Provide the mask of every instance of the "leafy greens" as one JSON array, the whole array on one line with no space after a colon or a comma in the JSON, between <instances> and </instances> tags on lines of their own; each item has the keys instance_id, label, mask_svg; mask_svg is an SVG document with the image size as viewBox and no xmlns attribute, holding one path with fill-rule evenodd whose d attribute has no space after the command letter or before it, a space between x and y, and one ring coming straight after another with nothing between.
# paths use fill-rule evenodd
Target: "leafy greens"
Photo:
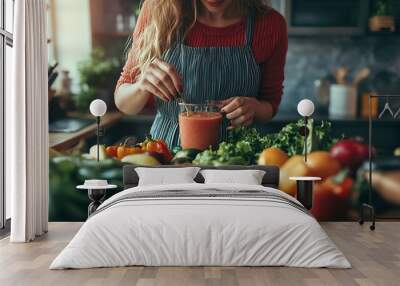
<instances>
[{"instance_id":1,"label":"leafy greens","mask_svg":"<svg viewBox=\"0 0 400 286\"><path fill-rule=\"evenodd\" d=\"M227 141L220 144L217 150L208 149L198 154L193 163L201 165L212 165L216 166L223 165L248 165L255 164L260 153L265 149L271 147L279 148L291 156L304 153L304 138L302 130L304 129L304 121L300 120L297 122L291 123L283 127L281 131L277 133L265 135L261 135L256 128L239 127L230 131ZM327 121L323 121L319 124L315 124L314 120L309 120L307 126L309 135L307 142L308 152L319 150L328 150L337 141L331 137L331 123Z\"/></svg>"}]
</instances>

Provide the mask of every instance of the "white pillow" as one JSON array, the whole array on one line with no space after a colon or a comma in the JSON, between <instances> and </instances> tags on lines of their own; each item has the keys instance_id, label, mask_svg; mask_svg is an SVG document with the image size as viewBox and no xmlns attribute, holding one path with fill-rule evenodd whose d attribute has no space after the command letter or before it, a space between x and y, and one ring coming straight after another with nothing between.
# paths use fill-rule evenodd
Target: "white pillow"
<instances>
[{"instance_id":1,"label":"white pillow","mask_svg":"<svg viewBox=\"0 0 400 286\"><path fill-rule=\"evenodd\" d=\"M197 175L200 169L199 167L170 168L154 168L138 167L134 169L138 175L139 179L138 185L140 186L157 185L174 184L195 183L194 179Z\"/></svg>"},{"instance_id":2,"label":"white pillow","mask_svg":"<svg viewBox=\"0 0 400 286\"><path fill-rule=\"evenodd\" d=\"M240 184L257 185L261 185L264 176L266 172L261 170L223 170L207 169L200 172L204 178L206 184L215 183L231 183Z\"/></svg>"}]
</instances>

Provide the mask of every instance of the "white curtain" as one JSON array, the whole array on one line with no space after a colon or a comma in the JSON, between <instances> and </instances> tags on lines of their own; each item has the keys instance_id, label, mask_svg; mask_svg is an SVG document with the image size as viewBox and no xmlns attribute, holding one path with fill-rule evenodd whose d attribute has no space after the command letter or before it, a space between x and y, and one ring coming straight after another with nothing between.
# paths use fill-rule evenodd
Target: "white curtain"
<instances>
[{"instance_id":1,"label":"white curtain","mask_svg":"<svg viewBox=\"0 0 400 286\"><path fill-rule=\"evenodd\" d=\"M13 55L14 59L13 82L13 91L12 96L6 99L6 187L11 189L11 233L10 242L27 242L32 240L46 232L48 227L48 102L47 71L48 61L47 54L46 13L44 0L16 0L15 4L14 41Z\"/></svg>"}]
</instances>

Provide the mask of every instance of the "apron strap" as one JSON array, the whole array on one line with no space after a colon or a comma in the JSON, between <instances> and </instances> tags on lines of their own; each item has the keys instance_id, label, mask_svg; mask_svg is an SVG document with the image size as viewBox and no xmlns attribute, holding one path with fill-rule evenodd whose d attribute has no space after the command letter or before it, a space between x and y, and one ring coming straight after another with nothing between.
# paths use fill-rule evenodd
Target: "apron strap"
<instances>
[{"instance_id":1,"label":"apron strap","mask_svg":"<svg viewBox=\"0 0 400 286\"><path fill-rule=\"evenodd\" d=\"M184 44L184 38L182 32L178 32L177 35L175 43L178 44Z\"/></svg>"},{"instance_id":2,"label":"apron strap","mask_svg":"<svg viewBox=\"0 0 400 286\"><path fill-rule=\"evenodd\" d=\"M252 45L253 38L253 34L255 18L255 11L251 9L247 18L246 29L246 33L245 38L246 36L246 46L251 47Z\"/></svg>"}]
</instances>

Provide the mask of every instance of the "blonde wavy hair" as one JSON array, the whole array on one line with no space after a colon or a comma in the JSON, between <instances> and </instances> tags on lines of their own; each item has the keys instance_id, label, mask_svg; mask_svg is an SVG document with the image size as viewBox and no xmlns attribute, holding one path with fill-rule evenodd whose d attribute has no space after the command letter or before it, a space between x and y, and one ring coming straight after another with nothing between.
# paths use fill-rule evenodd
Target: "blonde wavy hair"
<instances>
[{"instance_id":1,"label":"blonde wavy hair","mask_svg":"<svg viewBox=\"0 0 400 286\"><path fill-rule=\"evenodd\" d=\"M142 72L150 64L152 60L159 57L180 37L184 39L197 20L198 12L200 8L200 0L146 0L142 2L142 9L145 5L146 12L145 27L133 40L133 44L130 53L134 53L135 63L135 70ZM247 14L250 10L254 10L259 14L263 14L267 12L269 7L266 0L232 0L232 9L238 13Z\"/></svg>"}]
</instances>

